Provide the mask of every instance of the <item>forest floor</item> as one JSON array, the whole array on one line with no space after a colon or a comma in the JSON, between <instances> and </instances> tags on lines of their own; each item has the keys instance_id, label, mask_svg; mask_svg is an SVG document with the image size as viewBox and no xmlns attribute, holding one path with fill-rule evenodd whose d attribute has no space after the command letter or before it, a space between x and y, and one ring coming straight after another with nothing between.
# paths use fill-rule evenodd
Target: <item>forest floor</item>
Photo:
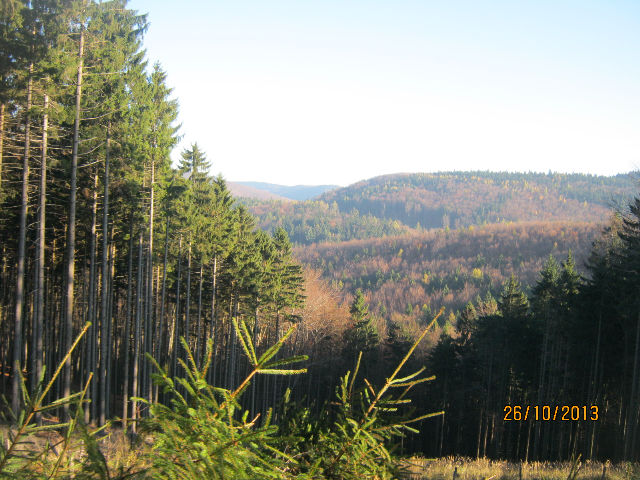
<instances>
[{"instance_id":1,"label":"forest floor","mask_svg":"<svg viewBox=\"0 0 640 480\"><path fill-rule=\"evenodd\" d=\"M608 463L586 461L580 463L576 476L570 476L572 469L572 462L530 462L522 463L485 459L475 459L459 457L445 457L438 459L428 459L420 457L402 458L401 463L408 469L409 475L402 478L406 480L592 480L640 480L640 463L623 462L619 463ZM112 471L137 471L146 467L140 460L141 449L149 448L152 442L151 438L140 439L132 445L131 438L124 434L121 428L109 428L106 435L98 434L100 449ZM42 451L50 447L49 455L54 460L63 448L64 438L57 432L45 431L26 437L17 450L24 452ZM86 455L80 434L76 431L66 452L71 472L80 467ZM8 448L8 426L4 423L0 423L0 436L3 440L4 446Z\"/></svg>"},{"instance_id":2,"label":"forest floor","mask_svg":"<svg viewBox=\"0 0 640 480\"><path fill-rule=\"evenodd\" d=\"M571 462L540 462L516 463L483 459L456 458L450 457L433 460L413 457L405 460L411 473L410 480L538 480L566 480L569 476L571 469ZM607 463L603 473L604 464L600 462L591 462L587 461L580 464L575 480L633 480L640 479L640 464L626 462L615 464Z\"/></svg>"}]
</instances>

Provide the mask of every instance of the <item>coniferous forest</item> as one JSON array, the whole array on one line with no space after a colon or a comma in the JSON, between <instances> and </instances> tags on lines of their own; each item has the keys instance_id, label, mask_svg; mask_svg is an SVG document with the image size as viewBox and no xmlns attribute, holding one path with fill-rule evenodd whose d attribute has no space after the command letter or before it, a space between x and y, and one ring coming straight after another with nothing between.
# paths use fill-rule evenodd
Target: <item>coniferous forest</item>
<instances>
[{"instance_id":1,"label":"coniferous forest","mask_svg":"<svg viewBox=\"0 0 640 480\"><path fill-rule=\"evenodd\" d=\"M0 10L0 393L3 397L0 478L195 478L397 478L402 474L398 458L409 455L552 461L576 458L640 462L640 198L635 180L539 175L534 183L527 175L472 173L477 189L461 192L461 174L397 176L360 183L350 190L334 190L307 204L238 202L197 143L183 150L173 165L170 155L179 142L178 106L161 65L148 65L142 41L148 26L146 17L127 7L127 1L3 0ZM141 459L116 472L96 440L113 428L122 430ZM46 430L60 432L63 448L33 449L30 436ZM84 454L72 462L68 447L78 437ZM473 194L490 201L478 210ZM611 197L625 198L617 209L610 206ZM415 195L427 185L431 193ZM443 201L446 192L460 193Z\"/></svg>"}]
</instances>

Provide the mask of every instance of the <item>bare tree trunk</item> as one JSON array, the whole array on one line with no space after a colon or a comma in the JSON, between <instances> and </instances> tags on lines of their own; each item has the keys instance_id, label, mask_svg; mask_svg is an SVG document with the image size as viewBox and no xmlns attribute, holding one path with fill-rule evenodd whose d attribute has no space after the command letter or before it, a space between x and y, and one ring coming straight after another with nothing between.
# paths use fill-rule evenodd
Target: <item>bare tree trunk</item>
<instances>
[{"instance_id":1,"label":"bare tree trunk","mask_svg":"<svg viewBox=\"0 0 640 480\"><path fill-rule=\"evenodd\" d=\"M216 378L217 362L216 354L217 350L217 342L216 303L216 290L217 268L217 256L214 256L213 272L212 277L212 290L211 313L210 336L213 340L212 344L213 352L213 357L212 361L213 365L209 382L213 385L215 385Z\"/></svg>"},{"instance_id":2,"label":"bare tree trunk","mask_svg":"<svg viewBox=\"0 0 640 480\"><path fill-rule=\"evenodd\" d=\"M276 405L278 390L278 386L279 384L277 376L273 375L271 379L273 384L273 390L272 405L274 406ZM275 342L278 342L280 338L280 313L278 309L276 312L275 335Z\"/></svg>"},{"instance_id":3,"label":"bare tree trunk","mask_svg":"<svg viewBox=\"0 0 640 480\"><path fill-rule=\"evenodd\" d=\"M100 359L99 374L100 393L99 406L100 415L99 422L100 427L106 423L106 414L108 406L107 389L107 350L109 346L110 340L108 333L108 311L110 284L108 280L108 246L109 198L110 134L108 125L106 135L105 165L104 178L103 210L102 229L102 284L101 307Z\"/></svg>"},{"instance_id":4,"label":"bare tree trunk","mask_svg":"<svg viewBox=\"0 0 640 480\"><path fill-rule=\"evenodd\" d=\"M32 84L33 62L29 66L29 77L28 81L25 120L25 137L23 161L22 186L22 191L19 226L18 257L16 287L16 297L14 327L14 343L12 381L12 409L17 418L21 403L20 384L23 344L22 336L23 322L25 265L26 231L26 220L28 208L29 163L30 149L30 113L32 98Z\"/></svg>"},{"instance_id":5,"label":"bare tree trunk","mask_svg":"<svg viewBox=\"0 0 640 480\"><path fill-rule=\"evenodd\" d=\"M178 273L176 285L176 306L175 319L173 327L173 339L171 353L172 367L171 371L172 375L176 375L177 365L178 344L179 344L178 340L180 332L180 326L179 322L181 313L180 310L180 290L182 267L182 234L179 240L178 265Z\"/></svg>"},{"instance_id":6,"label":"bare tree trunk","mask_svg":"<svg viewBox=\"0 0 640 480\"><path fill-rule=\"evenodd\" d=\"M76 199L78 156L80 120L84 53L84 29L81 27L78 56L79 61L77 72L77 79L75 99L75 112L70 187L69 216L67 234L67 248L65 288L65 301L64 328L65 328L63 350L68 352L72 346L73 332L74 290L75 260L75 247L76 231L75 227L76 217ZM71 393L71 357L65 362L63 381L63 396L68 397ZM65 417L69 418L69 407L67 403L64 408Z\"/></svg>"},{"instance_id":7,"label":"bare tree trunk","mask_svg":"<svg viewBox=\"0 0 640 480\"><path fill-rule=\"evenodd\" d=\"M2 190L2 176L3 156L4 150L3 152L4 140L4 126L6 106L5 103L1 103L0 106L0 193Z\"/></svg>"},{"instance_id":8,"label":"bare tree trunk","mask_svg":"<svg viewBox=\"0 0 640 480\"><path fill-rule=\"evenodd\" d=\"M590 380L590 393L588 397L591 405L595 405L599 396L599 383L598 383L600 368L600 356L601 338L602 316L602 296L598 318L598 323L595 354L592 378ZM591 431L589 445L589 460L593 459L596 427L596 422L590 422L589 427Z\"/></svg>"},{"instance_id":9,"label":"bare tree trunk","mask_svg":"<svg viewBox=\"0 0 640 480\"><path fill-rule=\"evenodd\" d=\"M35 319L33 328L34 346L34 374L35 380L34 384L37 384L42 374L43 362L43 342L44 304L45 258L46 190L47 168L48 103L49 102L48 95L44 94L44 107L41 155L41 165L38 226L38 232L36 260L37 264L36 289L36 308Z\"/></svg>"},{"instance_id":10,"label":"bare tree trunk","mask_svg":"<svg viewBox=\"0 0 640 480\"><path fill-rule=\"evenodd\" d=\"M625 436L624 449L624 459L633 460L635 443L637 412L637 405L636 401L638 386L637 382L638 376L638 370L640 355L640 313L639 311L637 322L635 339L634 358L632 374L630 400L629 398L627 421L628 429Z\"/></svg>"},{"instance_id":11,"label":"bare tree trunk","mask_svg":"<svg viewBox=\"0 0 640 480\"><path fill-rule=\"evenodd\" d=\"M124 357L123 400L123 404L122 427L125 432L127 431L128 401L130 357L129 349L130 345L131 306L132 300L132 282L133 260L133 218L130 227L129 251L127 293L124 335L124 342L123 353Z\"/></svg>"},{"instance_id":12,"label":"bare tree trunk","mask_svg":"<svg viewBox=\"0 0 640 480\"><path fill-rule=\"evenodd\" d=\"M230 379L229 384L229 389L234 389L236 385L237 360L236 337L236 332L233 326L230 321L229 330L230 328L230 339L229 341L231 350L231 354L229 370L229 375ZM234 295L233 308L232 315L238 323L238 294Z\"/></svg>"},{"instance_id":13,"label":"bare tree trunk","mask_svg":"<svg viewBox=\"0 0 640 480\"><path fill-rule=\"evenodd\" d=\"M2 288L0 292L1 305L0 308L0 334L5 338L10 338L10 330L6 324L5 319L6 317L4 307L7 301L7 290L8 276L7 253L6 244L3 242L2 249L2 268L1 272ZM3 391L7 391L7 387L6 383L7 379L5 373L5 366L11 363L9 346L10 342L2 342L0 345L0 360L3 366L0 372L0 387Z\"/></svg>"},{"instance_id":14,"label":"bare tree trunk","mask_svg":"<svg viewBox=\"0 0 640 480\"><path fill-rule=\"evenodd\" d=\"M153 346L154 324L154 306L153 283L153 246L154 224L154 195L155 173L155 162L152 156L151 163L150 196L149 225L148 254L147 293L147 312L145 338L145 352L151 354ZM148 400L152 401L152 378L150 373L151 365L146 356L144 359L147 396Z\"/></svg>"},{"instance_id":15,"label":"bare tree trunk","mask_svg":"<svg viewBox=\"0 0 640 480\"><path fill-rule=\"evenodd\" d=\"M105 411L105 417L109 419L110 413L110 404L113 367L112 369L112 352L114 351L110 339L114 338L113 333L112 321L113 317L112 313L114 298L114 287L113 280L115 273L115 267L114 260L116 253L116 247L113 241L115 227L112 225L110 234L109 263L109 269L108 282L109 288L108 292L109 303L108 301L107 322L107 343L107 352L105 360L106 368L106 387L105 391L107 396Z\"/></svg>"},{"instance_id":16,"label":"bare tree trunk","mask_svg":"<svg viewBox=\"0 0 640 480\"><path fill-rule=\"evenodd\" d=\"M85 342L86 346L85 357L85 374L87 375L95 370L97 359L96 351L97 339L96 329L97 331L95 302L96 296L96 246L97 202L98 175L94 174L94 185L92 205L92 216L90 246L89 289L87 312L87 319L92 325L87 333ZM89 392L89 397L91 401L90 407L85 410L85 423L89 423L90 419L95 419L97 415L98 381L92 381Z\"/></svg>"},{"instance_id":17,"label":"bare tree trunk","mask_svg":"<svg viewBox=\"0 0 640 480\"><path fill-rule=\"evenodd\" d=\"M138 260L137 287L136 288L136 315L135 320L134 343L133 362L132 397L138 397L138 377L140 360L139 362L140 338L143 295L142 287L143 255L142 244L143 242L142 231L139 235ZM137 418L137 401L134 399L132 405L132 412L131 417L133 421L132 430L135 434L137 430L136 422Z\"/></svg>"},{"instance_id":18,"label":"bare tree trunk","mask_svg":"<svg viewBox=\"0 0 640 480\"><path fill-rule=\"evenodd\" d=\"M189 346L190 334L190 316L191 284L191 251L192 247L190 239L188 248L187 271L186 301L185 306L185 329L184 333L185 341L186 345Z\"/></svg>"},{"instance_id":19,"label":"bare tree trunk","mask_svg":"<svg viewBox=\"0 0 640 480\"><path fill-rule=\"evenodd\" d=\"M199 292L198 296L197 319L197 328L195 344L196 361L198 366L202 365L201 358L200 346L202 342L201 340L202 332L201 318L202 302L203 275L203 263L202 258L200 263L199 282Z\"/></svg>"},{"instance_id":20,"label":"bare tree trunk","mask_svg":"<svg viewBox=\"0 0 640 480\"><path fill-rule=\"evenodd\" d=\"M252 340L254 349L257 349L257 344L256 346L257 340L258 330L259 312L259 308L256 301L256 306L254 312L254 322L252 336ZM253 383L252 381L251 392L251 415L256 416L255 402L256 399L257 377Z\"/></svg>"},{"instance_id":21,"label":"bare tree trunk","mask_svg":"<svg viewBox=\"0 0 640 480\"><path fill-rule=\"evenodd\" d=\"M165 353L164 344L165 346L164 337L165 307L166 293L166 280L167 274L168 252L169 219L167 217L165 232L165 241L163 265L162 284L160 306L160 311L158 321L158 331L156 340L157 344L156 345L157 359L160 365L164 365L168 359ZM154 397L157 402L158 400L158 389L156 385Z\"/></svg>"}]
</instances>

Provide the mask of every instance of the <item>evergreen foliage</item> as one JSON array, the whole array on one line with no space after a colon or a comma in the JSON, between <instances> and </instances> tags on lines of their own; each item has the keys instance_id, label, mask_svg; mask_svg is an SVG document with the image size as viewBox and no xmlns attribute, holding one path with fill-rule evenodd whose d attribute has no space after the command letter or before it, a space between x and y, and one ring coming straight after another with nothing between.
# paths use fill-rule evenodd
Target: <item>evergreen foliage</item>
<instances>
[{"instance_id":1,"label":"evergreen foliage","mask_svg":"<svg viewBox=\"0 0 640 480\"><path fill-rule=\"evenodd\" d=\"M41 403L90 324L85 327L45 388L41 382L32 402L23 384L28 409L19 416L17 433L9 433L8 447L0 446L0 477L5 478L98 478L243 479L266 478L288 479L337 478L344 479L367 478L393 479L402 469L388 451L389 440L404 436L404 431L417 432L410 424L438 415L442 412L414 417L404 407L411 402L406 396L412 388L433 378L419 378L424 368L400 378L399 373L417 346L437 320L437 315L402 359L392 374L377 392L365 377L363 388L356 383L361 355L352 376L348 371L337 388L334 412L322 414L329 422L310 416L307 410L298 406L291 412L290 391L286 392L284 400L285 424L281 427L271 424L271 412L260 422L259 414L251 418L238 401L257 375L291 376L303 373L307 370L287 368L292 364L307 360L306 356L274 358L296 328L291 326L285 335L259 356L246 323L233 320L234 330L251 369L239 386L233 390L211 386L207 381L207 371L212 365L213 341L207 341L204 366L199 367L184 338L180 339L186 352L187 361L179 360L185 375L173 377L148 354L156 370L153 379L168 397L168 404L138 399L149 406L150 416L143 421L141 431L153 441L151 446L140 445L139 461L131 467L112 469L95 437L102 429L91 432L82 421L82 410L91 377L81 392L46 406ZM48 430L66 429L61 452L47 445L44 450L19 448L23 437L44 430L31 422L35 414L70 403L77 407L70 423L47 425ZM68 451L75 430L81 434L85 459L75 466L70 460ZM401 394L390 394L391 388L398 388Z\"/></svg>"},{"instance_id":2,"label":"evergreen foliage","mask_svg":"<svg viewBox=\"0 0 640 480\"><path fill-rule=\"evenodd\" d=\"M637 187L631 178L475 172L385 176L325 194L321 200L273 208L235 203L222 176L213 176L205 153L194 142L174 169L169 155L178 142L177 105L161 65L147 66L142 41L148 21L122 1L6 0L0 4L0 339L0 391L7 401L2 410L15 427L0 446L0 474L7 477L148 478L392 478L397 476L394 447L435 455L533 459L601 458L639 460L640 444L640 198L618 213L590 249L598 224L567 222L568 216L601 222L611 198L619 199ZM134 438L142 425L156 442L138 472L109 466L96 437L113 422ZM505 405L598 406L599 420L530 423L504 421ZM28 436L51 428L63 436L60 447L29 451ZM448 414L417 432L411 426L429 417L406 410L409 390L418 405ZM295 257L330 274L333 286L354 297L350 308L339 304L339 293L300 266ZM423 359L436 371L435 398L420 387ZM74 430L83 439L86 456L78 463L70 458ZM309 356L308 374L288 366ZM261 209L263 232L251 212ZM504 222L534 219L538 222L510 225ZM349 239L342 245L314 243ZM291 242L313 245L294 250ZM579 271L590 250L586 272ZM400 373L415 364L414 374Z\"/></svg>"},{"instance_id":3,"label":"evergreen foliage","mask_svg":"<svg viewBox=\"0 0 640 480\"><path fill-rule=\"evenodd\" d=\"M75 363L67 362L52 397L67 397L72 390L82 388L91 372L95 378L85 396L91 401L83 420L103 425L117 414L131 430L149 413L145 403L167 398L153 382L148 353L174 376L190 350L199 366L205 364L205 337L214 339L208 381L224 389L237 385L247 365L240 354L232 318L250 321L258 348L278 340L291 324L299 321L304 298L302 269L293 259L288 235L278 230L271 237L256 229L252 215L234 201L222 177L213 177L205 153L195 143L184 151L178 168L172 168L170 154L178 139L177 103L167 85L167 75L158 64L148 67L141 41L148 26L146 17L127 7L127 1L87 2L4 2L0 20L3 55L0 67L0 166L0 285L0 333L12 341L0 343L0 391L10 397L14 413L21 408L19 371L25 370L32 386L36 385L43 364L57 364L86 320L92 324L81 344L82 354ZM283 382L272 381L260 386L266 391L255 409L266 412L287 388ZM33 207L38 182L38 209ZM24 227L15 236L14 224ZM183 336L188 349L178 342Z\"/></svg>"}]
</instances>

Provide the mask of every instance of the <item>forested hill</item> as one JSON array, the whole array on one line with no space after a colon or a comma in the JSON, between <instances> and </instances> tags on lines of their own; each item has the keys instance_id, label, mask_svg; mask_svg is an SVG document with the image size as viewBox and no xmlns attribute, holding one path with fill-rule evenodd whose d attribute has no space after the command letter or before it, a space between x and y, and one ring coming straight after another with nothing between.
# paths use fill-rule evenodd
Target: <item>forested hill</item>
<instances>
[{"instance_id":1,"label":"forested hill","mask_svg":"<svg viewBox=\"0 0 640 480\"><path fill-rule=\"evenodd\" d=\"M486 172L444 172L436 173L393 174L372 178L347 187L324 193L319 199L329 204L336 202L339 211L349 212L356 208L360 214L370 214L379 218L396 220L412 227L433 228L448 227L453 228L509 221L556 221L561 220L604 221L614 206L627 204L637 190L638 184L638 172L609 177L580 174L558 174Z\"/></svg>"},{"instance_id":2,"label":"forested hill","mask_svg":"<svg viewBox=\"0 0 640 480\"><path fill-rule=\"evenodd\" d=\"M337 242L355 239L377 238L386 236L410 233L417 231L400 222L390 219L382 219L370 214L361 215L357 210L347 211L341 211L335 203L330 205L325 202L312 200L302 201L293 201L263 200L243 197L238 199L256 218L260 228L269 231L274 231L281 226L288 234L291 241L297 244L310 244L320 242Z\"/></svg>"},{"instance_id":3,"label":"forested hill","mask_svg":"<svg viewBox=\"0 0 640 480\"><path fill-rule=\"evenodd\" d=\"M383 317L404 324L425 321L441 306L447 307L447 316L462 309L468 302L488 294L499 295L503 284L513 274L522 282L525 289L535 284L549 254L559 261L565 260L570 251L579 270L583 270L592 243L602 228L600 224L583 222L523 222L518 224L498 224L447 231L443 229L380 239L353 240L348 242L316 244L295 249L295 254L302 262L320 270L327 279L344 292L354 291L360 287L371 302L372 310Z\"/></svg>"}]
</instances>

